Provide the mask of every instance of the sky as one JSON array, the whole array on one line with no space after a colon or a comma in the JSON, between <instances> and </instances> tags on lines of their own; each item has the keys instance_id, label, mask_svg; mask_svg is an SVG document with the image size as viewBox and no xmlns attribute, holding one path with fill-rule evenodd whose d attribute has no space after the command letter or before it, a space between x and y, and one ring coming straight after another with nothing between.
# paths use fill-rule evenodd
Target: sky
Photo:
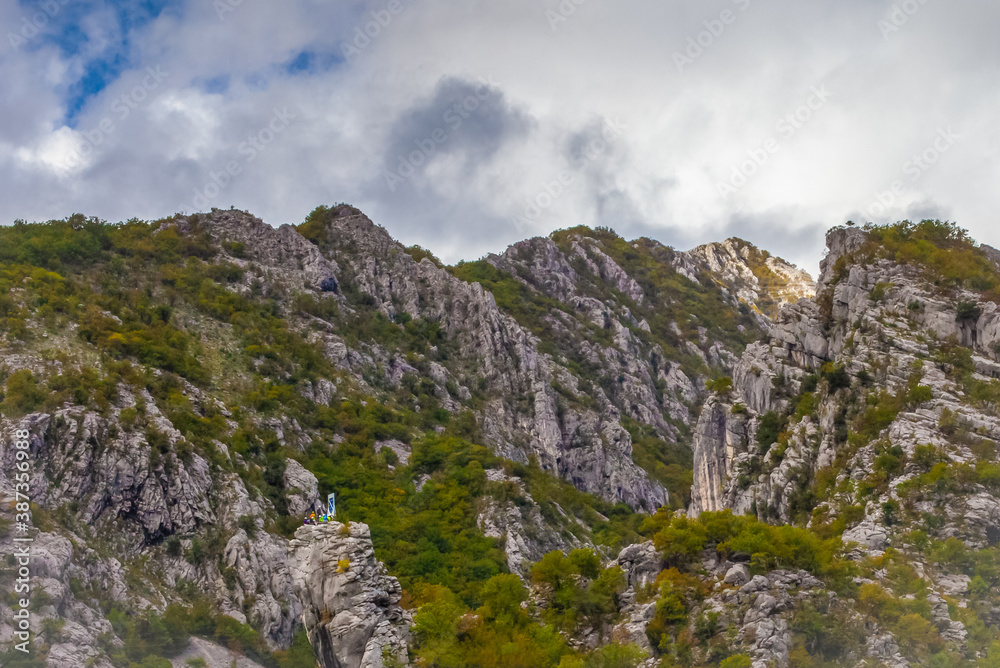
<instances>
[{"instance_id":1,"label":"sky","mask_svg":"<svg viewBox=\"0 0 1000 668\"><path fill-rule=\"evenodd\" d=\"M681 249L738 235L816 274L826 229L839 224L937 218L957 222L983 243L1000 244L1000 86L999 2L984 0L785 0L370 0L0 0L0 221L60 219L77 212L115 222L236 206L274 225L300 222L319 204L353 203L403 243L426 246L447 262L475 259L522 239L577 225L610 227L626 238L647 236Z\"/></svg>"}]
</instances>

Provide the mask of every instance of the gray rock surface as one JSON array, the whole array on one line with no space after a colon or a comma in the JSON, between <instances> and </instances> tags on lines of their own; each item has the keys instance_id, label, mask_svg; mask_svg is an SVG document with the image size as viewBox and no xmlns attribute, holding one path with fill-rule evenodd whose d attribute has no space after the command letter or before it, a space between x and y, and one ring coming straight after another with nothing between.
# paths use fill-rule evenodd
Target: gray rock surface
<instances>
[{"instance_id":1,"label":"gray rock surface","mask_svg":"<svg viewBox=\"0 0 1000 668\"><path fill-rule=\"evenodd\" d=\"M385 574L385 566L376 560L367 525L356 523L348 525L333 522L319 525L307 525L298 529L290 545L289 565L297 594L303 605L302 620L315 651L321 668L381 668L384 657L392 657L406 663L406 648L413 617L399 606L402 590L397 580Z\"/></svg>"}]
</instances>

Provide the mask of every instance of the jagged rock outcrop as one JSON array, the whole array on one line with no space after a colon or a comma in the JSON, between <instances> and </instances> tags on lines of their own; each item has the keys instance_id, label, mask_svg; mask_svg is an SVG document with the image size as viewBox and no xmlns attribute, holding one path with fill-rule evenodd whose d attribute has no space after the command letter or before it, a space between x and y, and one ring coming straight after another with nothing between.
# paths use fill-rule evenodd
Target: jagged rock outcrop
<instances>
[{"instance_id":1,"label":"jagged rock outcrop","mask_svg":"<svg viewBox=\"0 0 1000 668\"><path fill-rule=\"evenodd\" d=\"M943 639L962 649L968 634L960 618L943 603L943 596L953 596L965 607L968 594L946 564L928 563L908 541L914 528L936 540L959 538L970 551L1000 543L1000 498L987 479L974 473L988 468L996 459L1000 428L991 397L997 377L997 305L966 289L942 286L927 267L880 258L865 230L845 227L831 230L816 297L785 306L770 328L768 339L749 346L734 369L732 393L706 402L695 431L695 474L690 513L728 508L776 523L805 522L825 527L838 520L847 524L840 538L854 546L851 559L880 558L890 548L906 551L929 588L930 615ZM871 634L866 653L883 665L905 666L898 639L887 631ZM754 657L783 664L787 632L776 624L766 636L772 639L766 657L755 639ZM874 582L889 587L883 570L876 573ZM734 572L725 581L740 582L745 574ZM949 481L930 484L932 466L937 478ZM762 621L752 620L759 638Z\"/></svg>"},{"instance_id":2,"label":"jagged rock outcrop","mask_svg":"<svg viewBox=\"0 0 1000 668\"><path fill-rule=\"evenodd\" d=\"M768 316L774 316L783 305L796 303L800 299L815 296L816 285L808 273L740 239L732 238L723 242L705 244L685 253L685 258L696 264L706 268L740 300L746 303L756 305Z\"/></svg>"},{"instance_id":3,"label":"jagged rock outcrop","mask_svg":"<svg viewBox=\"0 0 1000 668\"><path fill-rule=\"evenodd\" d=\"M849 383L877 383L894 394L920 382L932 394L918 406L903 406L881 435L909 457L920 443L943 447L954 461L975 461L968 447L941 433L941 415L953 415L993 441L1000 440L1000 423L994 416L971 405L963 391L936 363L931 349L949 341L973 348L972 362L977 373L988 378L995 367L994 330L997 317L993 303L983 304L973 322L957 314L958 302L978 303L973 293L944 296L926 282L918 268L880 259L865 265L845 261L866 244L866 232L856 228L833 228L827 238L829 251L822 264L818 297L786 306L770 329L769 340L749 346L733 371L734 389L726 404L707 402L695 430L695 476L691 512L731 508L742 513L755 508L758 516L790 521L789 503L798 489L797 484L833 462L847 437L840 396L830 389L813 416L805 415L790 432L779 456L766 463L778 446L755 443L757 422L767 411L786 412L803 379L828 363L843 365ZM949 522L966 527L966 536L976 542L985 541L988 528L997 522L999 501L982 491L963 500L976 508L966 517L950 516ZM882 525L879 504L871 504L867 521L846 534L874 548L885 544L883 527L872 530L870 524ZM874 445L866 445L851 457L841 475L856 482L868 477L877 454ZM740 414L732 415L726 407L740 405ZM892 488L908 479L902 475Z\"/></svg>"},{"instance_id":4,"label":"jagged rock outcrop","mask_svg":"<svg viewBox=\"0 0 1000 668\"><path fill-rule=\"evenodd\" d=\"M476 520L478 526L485 536L502 540L509 570L528 581L530 566L549 552L556 550L568 552L579 547L595 547L582 541L570 531L569 524L583 524L553 502L556 509L565 522L565 526L554 526L543 518L540 508L518 478L506 475L502 470L491 469L486 472L488 481L506 485L508 490L515 490L519 498L513 499L507 498L497 499L490 495L481 501Z\"/></svg>"},{"instance_id":5,"label":"jagged rock outcrop","mask_svg":"<svg viewBox=\"0 0 1000 668\"><path fill-rule=\"evenodd\" d=\"M311 511L318 500L318 483L316 477L295 460L286 458L286 464L283 476L288 502L288 513L297 517L304 517Z\"/></svg>"},{"instance_id":6,"label":"jagged rock outcrop","mask_svg":"<svg viewBox=\"0 0 1000 668\"><path fill-rule=\"evenodd\" d=\"M498 307L494 296L479 284L462 281L426 257L417 262L399 243L357 210L337 211L319 248L341 268L341 281L369 298L388 319L419 318L436 323L447 333L452 349L449 358L436 366L440 396L453 400L446 386L453 381L459 402L472 397L468 388L477 388L485 403L478 411L485 440L502 456L523 461L534 455L543 468L566 478L583 490L638 507L654 508L667 502L666 490L632 462L631 435L620 425L621 410L599 387L590 398L597 406L567 405L554 385L583 399L580 379L539 349L539 340ZM660 412L644 408L656 405L650 381L625 392L621 401L638 419L669 429ZM359 372L368 365L365 359L344 351L334 336L328 335L327 348L341 362ZM688 379L680 377L668 367L663 370L670 383L689 394L693 390ZM387 367L401 369L389 382L397 384L402 376L416 370L387 359ZM626 281L620 268L612 269L604 258L604 270L610 279ZM671 403L668 412L686 416L686 406ZM624 385L632 384L633 374L621 373ZM624 361L629 357L627 348L613 354ZM631 333L623 328L618 332L627 340Z\"/></svg>"},{"instance_id":7,"label":"jagged rock outcrop","mask_svg":"<svg viewBox=\"0 0 1000 668\"><path fill-rule=\"evenodd\" d=\"M733 411L733 405L712 397L704 406L694 434L694 456L692 497L690 513L694 516L706 511L716 511L728 506L725 501L725 488L733 472L734 465L739 455L746 453L755 430L755 424L744 411Z\"/></svg>"},{"instance_id":8,"label":"jagged rock outcrop","mask_svg":"<svg viewBox=\"0 0 1000 668\"><path fill-rule=\"evenodd\" d=\"M204 668L263 668L261 665L236 652L201 638L191 638L189 645L182 653L171 661L174 668L187 668L193 665L198 658L204 661Z\"/></svg>"},{"instance_id":9,"label":"jagged rock outcrop","mask_svg":"<svg viewBox=\"0 0 1000 668\"><path fill-rule=\"evenodd\" d=\"M406 664L406 650L412 618L409 612L399 606L402 590L396 578L387 576L384 565L376 560L368 526L359 522L347 525L333 522L319 525L307 525L298 529L290 545L289 564L297 594L303 605L302 620L321 668L382 668L384 656Z\"/></svg>"}]
</instances>

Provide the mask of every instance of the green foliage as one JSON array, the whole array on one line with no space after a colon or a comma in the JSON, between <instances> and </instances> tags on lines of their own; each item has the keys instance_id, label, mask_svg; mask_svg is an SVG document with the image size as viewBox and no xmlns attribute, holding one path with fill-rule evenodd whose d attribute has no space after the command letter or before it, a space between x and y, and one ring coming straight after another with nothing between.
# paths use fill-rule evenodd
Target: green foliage
<instances>
[{"instance_id":1,"label":"green foliage","mask_svg":"<svg viewBox=\"0 0 1000 668\"><path fill-rule=\"evenodd\" d=\"M519 323L537 334L552 336L550 318L557 310L568 309L559 302L530 287L510 274L501 271L484 259L473 262L462 262L448 269L451 273L461 280L472 283L478 283L492 294L499 308L516 319Z\"/></svg>"},{"instance_id":2,"label":"green foliage","mask_svg":"<svg viewBox=\"0 0 1000 668\"><path fill-rule=\"evenodd\" d=\"M455 594L443 587L435 587L425 592L428 600L419 609L414 618L415 651L420 665L460 668L465 666L545 668L558 666L562 658L572 654L561 637L553 628L536 623L519 604L527 598L527 593L517 576L499 575L486 582L482 588L483 604L473 615Z\"/></svg>"},{"instance_id":3,"label":"green foliage","mask_svg":"<svg viewBox=\"0 0 1000 668\"><path fill-rule=\"evenodd\" d=\"M719 664L719 668L751 668L752 664L752 660L748 655L742 654L736 654L725 659Z\"/></svg>"},{"instance_id":4,"label":"green foliage","mask_svg":"<svg viewBox=\"0 0 1000 668\"><path fill-rule=\"evenodd\" d=\"M959 321L978 321L982 314L982 310L978 303L971 301L960 301L956 306L956 319Z\"/></svg>"},{"instance_id":5,"label":"green foliage","mask_svg":"<svg viewBox=\"0 0 1000 668\"><path fill-rule=\"evenodd\" d=\"M853 429L854 444L862 445L877 439L883 429L887 428L896 418L905 405L905 399L887 392L883 390L869 395L867 404L854 420Z\"/></svg>"},{"instance_id":6,"label":"green foliage","mask_svg":"<svg viewBox=\"0 0 1000 668\"><path fill-rule=\"evenodd\" d=\"M933 392L930 387L921 385L915 385L909 390L908 397L908 404L915 406L924 403L933 399Z\"/></svg>"},{"instance_id":7,"label":"green foliage","mask_svg":"<svg viewBox=\"0 0 1000 668\"><path fill-rule=\"evenodd\" d=\"M338 510L342 515L369 524L376 551L405 587L411 590L422 583L448 586L472 606L478 603L479 589L484 581L505 571L505 558L496 541L484 537L476 525L476 499L485 491L486 479L484 470L498 462L485 448L456 438L430 435L414 442L410 467L389 471L384 459L373 447L380 425L392 424L398 417L390 413L373 420L369 412L352 410L343 417L349 424L347 440L333 453L315 446L308 451L307 467L317 475L322 495L332 490L337 492ZM431 476L418 493L410 481L417 475Z\"/></svg>"},{"instance_id":8,"label":"green foliage","mask_svg":"<svg viewBox=\"0 0 1000 668\"><path fill-rule=\"evenodd\" d=\"M45 397L30 370L17 370L8 377L3 395L3 400L0 404L5 415L18 416L34 411L43 401Z\"/></svg>"},{"instance_id":9,"label":"green foliage","mask_svg":"<svg viewBox=\"0 0 1000 668\"><path fill-rule=\"evenodd\" d=\"M611 643L595 650L582 663L583 668L637 668L648 656L642 649L633 644L627 644Z\"/></svg>"},{"instance_id":10,"label":"green foliage","mask_svg":"<svg viewBox=\"0 0 1000 668\"><path fill-rule=\"evenodd\" d=\"M733 383L732 378L724 376L708 381L706 384L706 389L710 392L722 396L728 395L733 390Z\"/></svg>"},{"instance_id":11,"label":"green foliage","mask_svg":"<svg viewBox=\"0 0 1000 668\"><path fill-rule=\"evenodd\" d=\"M421 262L425 258L429 260L434 264L439 267L443 266L439 259L429 250L418 245L414 245L406 248L406 252L417 262Z\"/></svg>"},{"instance_id":12,"label":"green foliage","mask_svg":"<svg viewBox=\"0 0 1000 668\"><path fill-rule=\"evenodd\" d=\"M915 224L908 221L885 225L865 225L869 238L865 246L857 253L864 258L887 258L902 264L918 265L926 270L928 279L936 285L947 288L962 287L983 292L995 290L999 284L996 267L974 243L965 230L952 223L933 220L925 220Z\"/></svg>"},{"instance_id":13,"label":"green foliage","mask_svg":"<svg viewBox=\"0 0 1000 668\"><path fill-rule=\"evenodd\" d=\"M644 425L624 416L621 421L632 437L633 461L665 486L670 493L672 505L677 508L686 507L690 502L690 492L693 481L693 451L685 444L668 442L656 435L654 429L648 425Z\"/></svg>"},{"instance_id":14,"label":"green foliage","mask_svg":"<svg viewBox=\"0 0 1000 668\"><path fill-rule=\"evenodd\" d=\"M334 215L334 211L330 206L322 205L315 208L306 218L302 224L298 225L296 229L300 234L314 243L321 246L327 242L328 226L332 220Z\"/></svg>"},{"instance_id":15,"label":"green foliage","mask_svg":"<svg viewBox=\"0 0 1000 668\"><path fill-rule=\"evenodd\" d=\"M814 414L818 406L818 399L814 393L806 392L801 395L794 412L794 418L799 419Z\"/></svg>"},{"instance_id":16,"label":"green foliage","mask_svg":"<svg viewBox=\"0 0 1000 668\"><path fill-rule=\"evenodd\" d=\"M756 440L763 452L773 444L778 441L778 437L784 429L786 424L786 418L773 411L770 411L761 416L760 421L756 435Z\"/></svg>"},{"instance_id":17,"label":"green foliage","mask_svg":"<svg viewBox=\"0 0 1000 668\"><path fill-rule=\"evenodd\" d=\"M658 595L653 617L647 625L646 634L652 646L662 654L669 654L680 636L687 633L686 628L691 607L704 598L706 591L704 583L695 576L681 572L674 567L661 572L657 579Z\"/></svg>"},{"instance_id":18,"label":"green foliage","mask_svg":"<svg viewBox=\"0 0 1000 668\"><path fill-rule=\"evenodd\" d=\"M713 547L725 558L738 553L750 556L752 568L760 572L780 568L804 569L818 576L839 580L843 576L846 565L836 557L841 547L839 538L823 539L811 531L791 526L776 526L765 524L752 517L733 515L731 509L720 512L705 512L696 520L681 515L659 521L661 527L654 537L654 544L669 565L683 566L688 564L707 547Z\"/></svg>"},{"instance_id":19,"label":"green foliage","mask_svg":"<svg viewBox=\"0 0 1000 668\"><path fill-rule=\"evenodd\" d=\"M510 473L522 479L528 491L538 504L544 519L552 526L567 526L568 530L578 532L582 529L576 521L566 522L565 512L590 528L590 536L595 544L607 546L616 552L627 545L641 540L638 531L643 518L624 503L613 504L580 491L573 486L541 470L536 461L532 460L527 467L516 465L509 466Z\"/></svg>"},{"instance_id":20,"label":"green foliage","mask_svg":"<svg viewBox=\"0 0 1000 668\"><path fill-rule=\"evenodd\" d=\"M886 291L892 287L892 283L879 282L871 291L870 296L871 300L877 302L885 301Z\"/></svg>"},{"instance_id":21,"label":"green foliage","mask_svg":"<svg viewBox=\"0 0 1000 668\"><path fill-rule=\"evenodd\" d=\"M870 583L861 585L858 592L858 605L863 612L891 631L899 643L904 656L913 660L944 649L944 643L933 623L929 605L926 600L926 596L909 599L897 598L878 584Z\"/></svg>"},{"instance_id":22,"label":"green foliage","mask_svg":"<svg viewBox=\"0 0 1000 668\"><path fill-rule=\"evenodd\" d=\"M867 638L864 626L850 613L849 609L836 605L834 601L820 599L813 601L805 601L797 608L790 622L790 628L798 641L790 657L793 666L820 666L830 664L836 665L863 648Z\"/></svg>"},{"instance_id":23,"label":"green foliage","mask_svg":"<svg viewBox=\"0 0 1000 668\"><path fill-rule=\"evenodd\" d=\"M617 566L606 569L601 569L600 558L591 550L573 550L568 557L560 551L550 552L531 568L532 582L545 585L543 595L546 605L542 615L544 621L566 632L572 632L584 624L594 628L600 628L608 624L617 611L617 597L625 588L624 572Z\"/></svg>"},{"instance_id":24,"label":"green foliage","mask_svg":"<svg viewBox=\"0 0 1000 668\"><path fill-rule=\"evenodd\" d=\"M835 365L829 364L824 366L822 377L828 381L828 386L831 393L835 392L840 389L850 388L851 384L851 379L845 367L841 364Z\"/></svg>"}]
</instances>

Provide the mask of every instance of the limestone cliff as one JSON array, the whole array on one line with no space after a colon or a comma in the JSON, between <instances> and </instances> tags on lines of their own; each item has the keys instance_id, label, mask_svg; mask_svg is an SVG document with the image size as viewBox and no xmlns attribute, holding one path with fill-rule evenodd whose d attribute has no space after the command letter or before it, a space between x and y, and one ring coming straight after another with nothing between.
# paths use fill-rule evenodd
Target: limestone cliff
<instances>
[{"instance_id":1,"label":"limestone cliff","mask_svg":"<svg viewBox=\"0 0 1000 668\"><path fill-rule=\"evenodd\" d=\"M388 576L384 566L375 557L368 527L361 523L347 524L331 523L302 526L291 541L289 564L298 597L303 603L302 620L321 668L381 668L389 658L397 665L408 665L406 651L412 619L411 614L399 606L402 590L396 578Z\"/></svg>"},{"instance_id":2,"label":"limestone cliff","mask_svg":"<svg viewBox=\"0 0 1000 668\"><path fill-rule=\"evenodd\" d=\"M957 586L955 567L924 557L913 541L926 534L933 540L958 539L971 550L1000 544L1000 492L990 476L1000 440L1000 422L996 415L1000 315L996 303L963 285L945 284L935 266L895 261L865 230L841 226L830 231L816 296L783 307L762 342L748 346L733 371L733 389L706 402L694 433L695 467L690 514L727 508L777 523L802 523L818 528L837 526L845 543L857 545L856 560L883 555L890 548L906 552L929 583L932 612L944 638L962 645L968 634L963 622L948 612L942 596L956 597L965 606L969 593ZM894 666L907 664L889 648L872 646L869 653ZM982 258L968 242L954 241L952 246L965 248L970 264Z\"/></svg>"}]
</instances>

